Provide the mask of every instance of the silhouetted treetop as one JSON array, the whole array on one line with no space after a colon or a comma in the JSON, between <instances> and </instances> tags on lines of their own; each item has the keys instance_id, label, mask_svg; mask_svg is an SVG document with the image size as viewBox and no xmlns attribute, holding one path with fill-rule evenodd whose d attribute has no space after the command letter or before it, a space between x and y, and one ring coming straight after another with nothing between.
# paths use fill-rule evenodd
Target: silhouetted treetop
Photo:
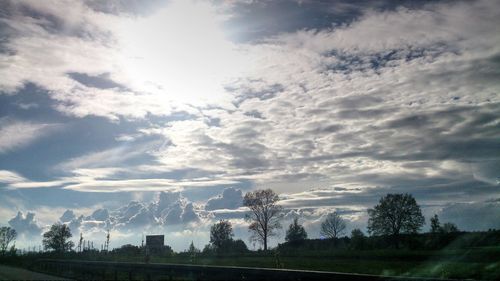
<instances>
[{"instance_id":1,"label":"silhouetted treetop","mask_svg":"<svg viewBox=\"0 0 500 281\"><path fill-rule=\"evenodd\" d=\"M72 237L70 229L66 224L56 223L51 226L50 230L49 230L43 234L43 242L44 248L49 250L53 250L57 252L65 252L70 250L74 247L74 243L68 239Z\"/></svg>"},{"instance_id":2,"label":"silhouetted treetop","mask_svg":"<svg viewBox=\"0 0 500 281\"><path fill-rule=\"evenodd\" d=\"M344 232L346 228L346 223L344 219L336 212L334 212L327 215L326 219L322 222L320 234L325 237L328 238L337 238L341 235L345 233Z\"/></svg>"},{"instance_id":3,"label":"silhouetted treetop","mask_svg":"<svg viewBox=\"0 0 500 281\"><path fill-rule=\"evenodd\" d=\"M430 218L431 228L431 233L438 233L440 231L441 225L440 227L440 222L437 214L434 215L434 216Z\"/></svg>"},{"instance_id":4,"label":"silhouetted treetop","mask_svg":"<svg viewBox=\"0 0 500 281\"><path fill-rule=\"evenodd\" d=\"M13 228L9 227L1 227L0 230L0 252L4 255L9 247L9 244L15 240L17 236L17 233Z\"/></svg>"},{"instance_id":5,"label":"silhouetted treetop","mask_svg":"<svg viewBox=\"0 0 500 281\"><path fill-rule=\"evenodd\" d=\"M281 228L280 220L283 208L279 205L277 205L279 198L277 194L270 189L258 190L246 193L242 204L250 209L250 213L245 217L250 222L249 229L252 233L251 239L260 242L266 251L267 249L267 243L270 236L276 235L275 230Z\"/></svg>"},{"instance_id":6,"label":"silhouetted treetop","mask_svg":"<svg viewBox=\"0 0 500 281\"><path fill-rule=\"evenodd\" d=\"M391 235L396 236L402 233L410 234L413 233L417 233L425 223L425 220L420 208L413 196L409 194L388 194L381 198L378 205L373 208L368 210L369 217L368 224L368 230L370 234L377 235Z\"/></svg>"},{"instance_id":7,"label":"silhouetted treetop","mask_svg":"<svg viewBox=\"0 0 500 281\"><path fill-rule=\"evenodd\" d=\"M288 242L296 242L301 241L307 239L307 233L304 228L303 226L298 223L298 217L294 218L294 219L293 223L289 225L289 229L287 230L285 240Z\"/></svg>"},{"instance_id":8,"label":"silhouetted treetop","mask_svg":"<svg viewBox=\"0 0 500 281\"><path fill-rule=\"evenodd\" d=\"M449 222L445 223L444 223L440 229L441 232L444 233L452 233L459 232L459 230L456 224Z\"/></svg>"},{"instance_id":9,"label":"silhouetted treetop","mask_svg":"<svg viewBox=\"0 0 500 281\"><path fill-rule=\"evenodd\" d=\"M234 235L233 232L231 222L222 220L212 226L210 232L210 243L212 243L216 249L221 249L226 241L231 240Z\"/></svg>"}]
</instances>

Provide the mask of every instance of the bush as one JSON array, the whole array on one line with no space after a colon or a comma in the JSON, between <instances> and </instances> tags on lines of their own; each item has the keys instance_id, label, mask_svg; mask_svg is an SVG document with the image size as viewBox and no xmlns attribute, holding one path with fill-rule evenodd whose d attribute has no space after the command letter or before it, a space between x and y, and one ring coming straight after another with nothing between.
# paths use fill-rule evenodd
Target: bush
<instances>
[{"instance_id":1,"label":"bush","mask_svg":"<svg viewBox=\"0 0 500 281\"><path fill-rule=\"evenodd\" d=\"M114 254L128 256L137 256L142 254L142 251L140 247L129 244L125 244L127 245L124 245L119 248L112 250L113 255Z\"/></svg>"}]
</instances>

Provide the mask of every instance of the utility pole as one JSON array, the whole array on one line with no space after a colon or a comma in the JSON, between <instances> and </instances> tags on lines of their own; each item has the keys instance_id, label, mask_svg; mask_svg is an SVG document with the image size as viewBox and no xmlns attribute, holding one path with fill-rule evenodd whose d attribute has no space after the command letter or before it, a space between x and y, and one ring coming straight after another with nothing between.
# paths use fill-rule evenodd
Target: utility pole
<instances>
[{"instance_id":1,"label":"utility pole","mask_svg":"<svg viewBox=\"0 0 500 281\"><path fill-rule=\"evenodd\" d=\"M106 252L109 251L109 247L110 235L110 231L108 228L106 237L105 248Z\"/></svg>"},{"instance_id":2,"label":"utility pole","mask_svg":"<svg viewBox=\"0 0 500 281\"><path fill-rule=\"evenodd\" d=\"M80 233L80 237L79 241L78 250L80 252L82 252L82 244L84 240L83 241L83 236L81 231Z\"/></svg>"}]
</instances>

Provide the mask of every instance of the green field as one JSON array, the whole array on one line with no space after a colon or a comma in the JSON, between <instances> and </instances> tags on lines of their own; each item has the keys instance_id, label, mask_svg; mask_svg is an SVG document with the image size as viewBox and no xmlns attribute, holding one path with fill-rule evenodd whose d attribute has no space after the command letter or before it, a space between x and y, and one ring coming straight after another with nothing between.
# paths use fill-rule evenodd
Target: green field
<instances>
[{"instance_id":1,"label":"green field","mask_svg":"<svg viewBox=\"0 0 500 281\"><path fill-rule=\"evenodd\" d=\"M500 280L500 247L477 247L479 248L444 250L440 251L406 250L367 250L361 251L349 250L327 251L306 251L283 254L272 251L266 253L260 252L251 252L243 254L236 254L206 255L200 254L194 257L186 253L179 253L168 256L151 256L150 263L172 263L206 265L233 266L278 268L329 271L352 273L360 273L380 275L428 277L464 279ZM13 257L1 261L18 266L29 266L35 259L45 258L112 261L144 262L144 257L140 255L118 255L110 253L84 254L68 253L63 256L58 256L47 253Z\"/></svg>"},{"instance_id":2,"label":"green field","mask_svg":"<svg viewBox=\"0 0 500 281\"><path fill-rule=\"evenodd\" d=\"M307 253L283 256L248 254L250 255L220 256L211 257L199 256L194 258L178 255L171 257L152 257L151 262L235 266L262 267L329 271L383 275L396 275L428 277L496 280L500 279L500 247L489 247L464 250L430 251L386 250L360 251L353 251L347 250L334 253L322 252Z\"/></svg>"}]
</instances>

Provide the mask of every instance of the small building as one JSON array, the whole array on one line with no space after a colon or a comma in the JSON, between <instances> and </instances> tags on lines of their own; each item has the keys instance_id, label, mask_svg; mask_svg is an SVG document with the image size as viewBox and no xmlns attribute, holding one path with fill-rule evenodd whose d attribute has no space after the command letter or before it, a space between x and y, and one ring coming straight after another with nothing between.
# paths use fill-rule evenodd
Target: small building
<instances>
[{"instance_id":1,"label":"small building","mask_svg":"<svg viewBox=\"0 0 500 281\"><path fill-rule=\"evenodd\" d=\"M165 256L166 255L170 256L173 254L173 250L169 246L164 244L164 235L148 235L146 237L146 241L145 250L146 255L154 254L155 255L161 255Z\"/></svg>"},{"instance_id":2,"label":"small building","mask_svg":"<svg viewBox=\"0 0 500 281\"><path fill-rule=\"evenodd\" d=\"M146 238L146 247L151 250L158 250L163 248L164 244L164 235L147 235Z\"/></svg>"}]
</instances>

